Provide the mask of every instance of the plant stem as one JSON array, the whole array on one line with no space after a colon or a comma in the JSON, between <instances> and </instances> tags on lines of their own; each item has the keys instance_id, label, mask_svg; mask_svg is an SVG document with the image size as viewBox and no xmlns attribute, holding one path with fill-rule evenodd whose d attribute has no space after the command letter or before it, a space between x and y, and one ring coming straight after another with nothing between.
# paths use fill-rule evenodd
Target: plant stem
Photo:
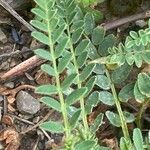
<instances>
[{"instance_id":1,"label":"plant stem","mask_svg":"<svg viewBox=\"0 0 150 150\"><path fill-rule=\"evenodd\" d=\"M67 111L66 105L65 102L62 91L60 84L59 73L57 67L56 59L55 57L55 53L52 40L50 23L51 22L47 21L48 29L49 42L50 52L52 56L52 60L53 66L55 72L56 86L57 88L60 101L62 114L64 122L64 128L66 139L69 139L70 137L71 132L70 129L68 120ZM46 13L48 17L48 7ZM48 18L47 19L48 21Z\"/></svg>"},{"instance_id":2,"label":"plant stem","mask_svg":"<svg viewBox=\"0 0 150 150\"><path fill-rule=\"evenodd\" d=\"M70 50L72 54L73 61L75 68L75 69L77 76L77 85L79 89L80 87L81 89L82 85L79 78L80 73L79 72L78 68L75 54L71 39L71 36L69 26L67 28L67 32L69 39ZM89 131L89 128L86 115L84 103L84 98L80 98L80 102L81 112L83 123L85 131L84 130L86 137Z\"/></svg>"},{"instance_id":3,"label":"plant stem","mask_svg":"<svg viewBox=\"0 0 150 150\"><path fill-rule=\"evenodd\" d=\"M123 114L123 113L119 100L116 92L115 87L112 81L108 70L106 68L106 74L107 76L110 81L111 85L111 89L114 99L117 109L118 113L120 117L121 125L123 133L124 136L127 141L129 141L130 145L131 143L131 141L130 136L128 130L128 129L125 118Z\"/></svg>"},{"instance_id":4,"label":"plant stem","mask_svg":"<svg viewBox=\"0 0 150 150\"><path fill-rule=\"evenodd\" d=\"M142 115L145 111L147 107L147 106L150 102L149 103L149 99L146 99L142 104L142 106L141 106L139 111L137 115L136 121L137 127L141 129L141 121Z\"/></svg>"}]
</instances>

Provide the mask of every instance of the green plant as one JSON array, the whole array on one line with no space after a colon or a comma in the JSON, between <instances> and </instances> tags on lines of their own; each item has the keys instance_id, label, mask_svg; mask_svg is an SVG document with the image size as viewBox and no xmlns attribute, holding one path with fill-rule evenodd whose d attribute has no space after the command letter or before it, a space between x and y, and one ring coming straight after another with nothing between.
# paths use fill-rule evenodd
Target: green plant
<instances>
[{"instance_id":1,"label":"green plant","mask_svg":"<svg viewBox=\"0 0 150 150\"><path fill-rule=\"evenodd\" d=\"M127 124L136 121L138 126L141 127L140 122L142 115L149 103L150 92L150 77L145 73L140 73L137 78L133 83L128 84L124 87L118 93L115 86L126 79L133 68L134 64L140 68L143 62L150 63L150 52L149 48L150 32L150 27L137 33L133 31L130 32L130 36L126 38L125 44L120 43L117 47L116 39L112 34L106 35L105 31L101 26L96 26L93 15L89 13L84 14L74 0L35 0L37 7L32 9L32 11L37 17L37 19L31 21L31 24L39 30L32 32L32 36L39 41L47 45L48 50L40 49L35 50L35 53L40 57L48 61L47 63L42 65L41 69L49 75L55 78L55 84L42 85L36 88L35 92L46 96L42 97L41 101L49 107L61 113L63 118L63 122L50 121L43 123L40 127L53 133L64 133L64 145L63 149L72 150L86 149L97 150L103 150L107 148L99 146L95 134L102 122L104 114L98 115L93 124L88 124L87 119L87 115L91 113L93 108L102 102L103 103L110 106L116 106L117 113L107 110L105 114L110 122L114 126L122 128L123 136L120 141L121 149L126 150L134 149L138 140L142 139L140 129L135 129L133 133L133 141L129 134ZM121 103L126 102L132 97L142 104L140 112L136 119L133 114L122 110ZM80 104L79 108L73 107L76 102ZM65 74L65 80L61 79L61 74ZM98 90L94 90L93 86L96 86ZM59 99L57 99L52 95L57 95Z\"/></svg>"}]
</instances>

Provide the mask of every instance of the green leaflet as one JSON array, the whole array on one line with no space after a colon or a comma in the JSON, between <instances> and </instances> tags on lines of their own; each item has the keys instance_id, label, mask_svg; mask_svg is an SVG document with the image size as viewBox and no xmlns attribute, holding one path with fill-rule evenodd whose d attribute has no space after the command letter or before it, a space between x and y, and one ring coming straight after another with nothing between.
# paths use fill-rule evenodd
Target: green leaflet
<instances>
[{"instance_id":1,"label":"green leaflet","mask_svg":"<svg viewBox=\"0 0 150 150\"><path fill-rule=\"evenodd\" d=\"M72 58L72 55L70 54L68 55L67 55L61 58L60 62L59 60L58 68L58 72L61 73L62 73L69 63Z\"/></svg>"},{"instance_id":2,"label":"green leaflet","mask_svg":"<svg viewBox=\"0 0 150 150\"><path fill-rule=\"evenodd\" d=\"M78 68L80 68L85 64L88 54L88 52L84 51L86 52L84 52L79 56L78 56L77 60L77 64Z\"/></svg>"},{"instance_id":3,"label":"green leaflet","mask_svg":"<svg viewBox=\"0 0 150 150\"><path fill-rule=\"evenodd\" d=\"M98 26L98 27L95 28L92 33L92 42L94 45L98 45L103 41L105 34L105 30L103 28Z\"/></svg>"},{"instance_id":4,"label":"green leaflet","mask_svg":"<svg viewBox=\"0 0 150 150\"><path fill-rule=\"evenodd\" d=\"M121 89L118 96L120 100L120 101L125 102L127 102L129 99L134 98L134 87L135 83L130 83L128 84Z\"/></svg>"},{"instance_id":5,"label":"green leaflet","mask_svg":"<svg viewBox=\"0 0 150 150\"><path fill-rule=\"evenodd\" d=\"M83 87L82 88L75 90L69 95L67 96L66 101L67 106L69 106L73 104L79 100L79 99L84 97L84 95L87 91L87 88Z\"/></svg>"},{"instance_id":6,"label":"green leaflet","mask_svg":"<svg viewBox=\"0 0 150 150\"><path fill-rule=\"evenodd\" d=\"M95 66L95 64L90 64L86 66L81 73L79 77L81 82L86 80L90 75L92 72Z\"/></svg>"},{"instance_id":7,"label":"green leaflet","mask_svg":"<svg viewBox=\"0 0 150 150\"><path fill-rule=\"evenodd\" d=\"M63 91L64 91L70 87L70 86L74 81L77 75L75 74L70 74L70 75L66 77L64 81L62 82L61 87Z\"/></svg>"},{"instance_id":8,"label":"green leaflet","mask_svg":"<svg viewBox=\"0 0 150 150\"><path fill-rule=\"evenodd\" d=\"M48 95L57 93L57 89L56 86L52 85L48 84L50 85L42 85L38 87L35 89L35 93Z\"/></svg>"},{"instance_id":9,"label":"green leaflet","mask_svg":"<svg viewBox=\"0 0 150 150\"><path fill-rule=\"evenodd\" d=\"M70 126L72 129L75 128L79 120L81 112L81 110L77 110L72 116L69 121L70 125Z\"/></svg>"},{"instance_id":10,"label":"green leaflet","mask_svg":"<svg viewBox=\"0 0 150 150\"><path fill-rule=\"evenodd\" d=\"M112 93L111 93L107 91L100 91L99 94L99 100L103 102L104 104L112 106L115 104L114 99Z\"/></svg>"},{"instance_id":11,"label":"green leaflet","mask_svg":"<svg viewBox=\"0 0 150 150\"><path fill-rule=\"evenodd\" d=\"M80 39L82 35L83 31L84 30L80 28L78 29L72 33L72 41L74 44L78 42Z\"/></svg>"},{"instance_id":12,"label":"green leaflet","mask_svg":"<svg viewBox=\"0 0 150 150\"><path fill-rule=\"evenodd\" d=\"M144 145L143 140L142 134L140 130L141 129L136 128L135 130L134 128L133 134L133 138L134 146L135 146L137 150L144 150L143 145Z\"/></svg>"},{"instance_id":13,"label":"green leaflet","mask_svg":"<svg viewBox=\"0 0 150 150\"><path fill-rule=\"evenodd\" d=\"M123 150L129 150L128 147L128 145L125 138L123 136L120 140L120 149Z\"/></svg>"},{"instance_id":14,"label":"green leaflet","mask_svg":"<svg viewBox=\"0 0 150 150\"><path fill-rule=\"evenodd\" d=\"M117 127L120 127L121 125L120 119L119 115L114 113L110 111L106 111L106 113L105 113L107 117L111 124Z\"/></svg>"},{"instance_id":15,"label":"green leaflet","mask_svg":"<svg viewBox=\"0 0 150 150\"><path fill-rule=\"evenodd\" d=\"M45 122L40 125L40 129L41 128L52 133L63 133L64 132L64 128L61 122L47 121L49 122Z\"/></svg>"},{"instance_id":16,"label":"green leaflet","mask_svg":"<svg viewBox=\"0 0 150 150\"><path fill-rule=\"evenodd\" d=\"M145 73L141 73L138 75L138 79L137 82L139 90L142 94L148 96L146 97L150 97L150 77Z\"/></svg>"},{"instance_id":17,"label":"green leaflet","mask_svg":"<svg viewBox=\"0 0 150 150\"><path fill-rule=\"evenodd\" d=\"M33 37L39 41L44 44L49 45L49 39L46 35L41 32L35 31L34 30L31 34Z\"/></svg>"},{"instance_id":18,"label":"green leaflet","mask_svg":"<svg viewBox=\"0 0 150 150\"><path fill-rule=\"evenodd\" d=\"M96 78L97 78L96 81L96 85L105 90L111 89L110 88L110 84L111 84L108 78L104 75L97 75Z\"/></svg>"},{"instance_id":19,"label":"green leaflet","mask_svg":"<svg viewBox=\"0 0 150 150\"><path fill-rule=\"evenodd\" d=\"M94 122L90 127L91 132L93 133L94 131L94 133L98 130L99 126L101 126L103 122L103 118L104 116L101 112L96 118Z\"/></svg>"},{"instance_id":20,"label":"green leaflet","mask_svg":"<svg viewBox=\"0 0 150 150\"><path fill-rule=\"evenodd\" d=\"M60 103L56 100L50 97L45 97L47 96L43 97L42 96L41 102L42 102L48 106L48 107L52 108L57 111L60 112L61 112L61 107Z\"/></svg>"},{"instance_id":21,"label":"green leaflet","mask_svg":"<svg viewBox=\"0 0 150 150\"><path fill-rule=\"evenodd\" d=\"M89 40L85 39L83 39L77 46L75 49L75 55L79 55L85 51L89 44Z\"/></svg>"},{"instance_id":22,"label":"green leaflet","mask_svg":"<svg viewBox=\"0 0 150 150\"><path fill-rule=\"evenodd\" d=\"M88 13L87 13L84 18L84 28L85 32L87 35L92 33L95 26L94 18L92 14Z\"/></svg>"},{"instance_id":23,"label":"green leaflet","mask_svg":"<svg viewBox=\"0 0 150 150\"><path fill-rule=\"evenodd\" d=\"M123 113L127 123L131 123L135 121L135 118L133 114L126 111L123 112Z\"/></svg>"},{"instance_id":24,"label":"green leaflet","mask_svg":"<svg viewBox=\"0 0 150 150\"><path fill-rule=\"evenodd\" d=\"M94 146L96 143L96 142L91 140L87 140L85 141L78 143L80 144L75 145L75 150L89 150L94 147Z\"/></svg>"},{"instance_id":25,"label":"green leaflet","mask_svg":"<svg viewBox=\"0 0 150 150\"><path fill-rule=\"evenodd\" d=\"M33 13L37 16L44 20L48 19L46 17L46 16L45 12L42 10L38 8L34 8L30 11Z\"/></svg>"},{"instance_id":26,"label":"green leaflet","mask_svg":"<svg viewBox=\"0 0 150 150\"><path fill-rule=\"evenodd\" d=\"M53 68L49 65L47 64L43 64L41 67L41 69L49 75L51 76L55 76L55 72Z\"/></svg>"},{"instance_id":27,"label":"green leaflet","mask_svg":"<svg viewBox=\"0 0 150 150\"><path fill-rule=\"evenodd\" d=\"M50 60L52 60L51 53L43 49L39 49L41 48L34 50L34 53L40 57L46 60L52 61Z\"/></svg>"},{"instance_id":28,"label":"green leaflet","mask_svg":"<svg viewBox=\"0 0 150 150\"><path fill-rule=\"evenodd\" d=\"M42 31L47 32L48 31L47 24L45 24L45 23L38 20L32 20L30 23L35 27L41 30Z\"/></svg>"}]
</instances>

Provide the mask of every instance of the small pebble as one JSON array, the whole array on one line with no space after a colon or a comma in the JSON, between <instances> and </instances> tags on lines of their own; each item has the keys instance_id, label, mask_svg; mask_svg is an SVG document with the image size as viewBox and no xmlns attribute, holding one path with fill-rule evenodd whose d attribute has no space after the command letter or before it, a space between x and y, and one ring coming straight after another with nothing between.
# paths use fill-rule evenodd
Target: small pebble
<instances>
[{"instance_id":1,"label":"small pebble","mask_svg":"<svg viewBox=\"0 0 150 150\"><path fill-rule=\"evenodd\" d=\"M135 23L136 25L142 28L146 26L148 24L143 20L137 20Z\"/></svg>"},{"instance_id":2,"label":"small pebble","mask_svg":"<svg viewBox=\"0 0 150 150\"><path fill-rule=\"evenodd\" d=\"M20 112L24 114L30 114L32 115L37 113L40 109L40 102L36 99L33 97L28 93L24 91L19 91L16 97L16 99L17 107Z\"/></svg>"},{"instance_id":3,"label":"small pebble","mask_svg":"<svg viewBox=\"0 0 150 150\"><path fill-rule=\"evenodd\" d=\"M14 82L6 82L4 85L5 87L13 89L11 88L14 88L15 84L14 86Z\"/></svg>"}]
</instances>

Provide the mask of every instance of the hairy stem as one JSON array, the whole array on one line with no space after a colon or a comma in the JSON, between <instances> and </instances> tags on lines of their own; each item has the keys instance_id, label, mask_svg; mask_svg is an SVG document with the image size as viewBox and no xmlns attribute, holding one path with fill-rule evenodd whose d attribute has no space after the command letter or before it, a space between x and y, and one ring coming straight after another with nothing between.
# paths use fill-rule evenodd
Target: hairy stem
<instances>
[{"instance_id":1,"label":"hairy stem","mask_svg":"<svg viewBox=\"0 0 150 150\"><path fill-rule=\"evenodd\" d=\"M77 85L79 89L80 87L81 89L82 85L80 81L79 76L80 75L79 70L77 64L76 58L73 46L72 44L70 30L68 25L67 30L67 32L69 39L70 50L71 50L73 61L75 68L75 69L77 76ZM80 102L81 112L83 123L85 131L85 134L86 136L89 131L89 128L86 115L84 103L84 98L80 98Z\"/></svg>"},{"instance_id":2,"label":"hairy stem","mask_svg":"<svg viewBox=\"0 0 150 150\"><path fill-rule=\"evenodd\" d=\"M123 133L124 136L127 141L129 141L130 145L131 143L131 141L130 136L128 130L128 129L125 118L123 114L123 113L119 100L116 92L115 87L112 81L108 70L106 68L106 74L108 78L110 81L111 85L111 89L114 99L118 113L120 117L121 125Z\"/></svg>"}]
</instances>

